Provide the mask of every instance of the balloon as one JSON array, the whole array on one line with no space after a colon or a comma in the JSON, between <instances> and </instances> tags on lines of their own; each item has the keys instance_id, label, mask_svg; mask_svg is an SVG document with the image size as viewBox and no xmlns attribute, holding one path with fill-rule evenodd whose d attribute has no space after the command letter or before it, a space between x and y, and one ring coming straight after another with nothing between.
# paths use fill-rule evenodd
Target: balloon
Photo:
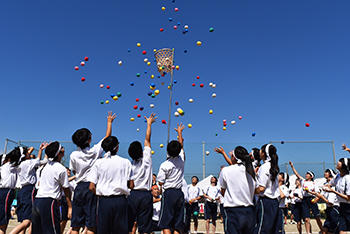
<instances>
[{"instance_id":1,"label":"balloon","mask_svg":"<svg viewBox=\"0 0 350 234\"><path fill-rule=\"evenodd\" d=\"M130 117L130 121L133 121L136 120L132 117L131 119Z\"/></svg>"},{"instance_id":2,"label":"balloon","mask_svg":"<svg viewBox=\"0 0 350 234\"><path fill-rule=\"evenodd\" d=\"M160 144L160 148L163 148L165 146L162 144Z\"/></svg>"},{"instance_id":3,"label":"balloon","mask_svg":"<svg viewBox=\"0 0 350 234\"><path fill-rule=\"evenodd\" d=\"M211 26L209 29L209 32L213 32L214 30L213 26L212 28Z\"/></svg>"},{"instance_id":4,"label":"balloon","mask_svg":"<svg viewBox=\"0 0 350 234\"><path fill-rule=\"evenodd\" d=\"M137 47L141 47L141 43L137 43Z\"/></svg>"},{"instance_id":5,"label":"balloon","mask_svg":"<svg viewBox=\"0 0 350 234\"><path fill-rule=\"evenodd\" d=\"M82 61L80 64L81 66L85 66L85 62Z\"/></svg>"},{"instance_id":6,"label":"balloon","mask_svg":"<svg viewBox=\"0 0 350 234\"><path fill-rule=\"evenodd\" d=\"M117 101L115 100L118 100L118 96L114 96L113 99L113 100Z\"/></svg>"},{"instance_id":7,"label":"balloon","mask_svg":"<svg viewBox=\"0 0 350 234\"><path fill-rule=\"evenodd\" d=\"M310 124L308 123L305 124L306 127L310 127Z\"/></svg>"},{"instance_id":8,"label":"balloon","mask_svg":"<svg viewBox=\"0 0 350 234\"><path fill-rule=\"evenodd\" d=\"M154 104L150 104L150 108L154 108L156 106Z\"/></svg>"},{"instance_id":9,"label":"balloon","mask_svg":"<svg viewBox=\"0 0 350 234\"><path fill-rule=\"evenodd\" d=\"M76 66L74 68L76 71L80 69L78 68L80 67Z\"/></svg>"},{"instance_id":10,"label":"balloon","mask_svg":"<svg viewBox=\"0 0 350 234\"><path fill-rule=\"evenodd\" d=\"M234 121L231 121L232 126L233 125L237 122L233 120Z\"/></svg>"},{"instance_id":11,"label":"balloon","mask_svg":"<svg viewBox=\"0 0 350 234\"><path fill-rule=\"evenodd\" d=\"M139 108L137 107L139 106L135 105L133 107L135 110Z\"/></svg>"},{"instance_id":12,"label":"balloon","mask_svg":"<svg viewBox=\"0 0 350 234\"><path fill-rule=\"evenodd\" d=\"M100 84L100 88L103 88L105 86L102 84Z\"/></svg>"},{"instance_id":13,"label":"balloon","mask_svg":"<svg viewBox=\"0 0 350 234\"><path fill-rule=\"evenodd\" d=\"M162 124L166 124L167 123L166 120L162 120L162 122L161 120Z\"/></svg>"},{"instance_id":14,"label":"balloon","mask_svg":"<svg viewBox=\"0 0 350 234\"><path fill-rule=\"evenodd\" d=\"M209 114L213 114L213 110L209 110Z\"/></svg>"},{"instance_id":15,"label":"balloon","mask_svg":"<svg viewBox=\"0 0 350 234\"><path fill-rule=\"evenodd\" d=\"M207 151L205 152L207 156L210 154L210 151Z\"/></svg>"},{"instance_id":16,"label":"balloon","mask_svg":"<svg viewBox=\"0 0 350 234\"><path fill-rule=\"evenodd\" d=\"M197 46L201 46L202 44L202 42L200 41L198 41L196 42Z\"/></svg>"},{"instance_id":17,"label":"balloon","mask_svg":"<svg viewBox=\"0 0 350 234\"><path fill-rule=\"evenodd\" d=\"M85 77L82 77L81 80L83 82L86 80Z\"/></svg>"},{"instance_id":18,"label":"balloon","mask_svg":"<svg viewBox=\"0 0 350 234\"><path fill-rule=\"evenodd\" d=\"M212 96L214 99L216 97L216 93L213 93Z\"/></svg>"},{"instance_id":19,"label":"balloon","mask_svg":"<svg viewBox=\"0 0 350 234\"><path fill-rule=\"evenodd\" d=\"M118 63L121 67L122 63L122 62L121 59Z\"/></svg>"},{"instance_id":20,"label":"balloon","mask_svg":"<svg viewBox=\"0 0 350 234\"><path fill-rule=\"evenodd\" d=\"M116 97L121 97L123 95L119 92L118 91L116 95L118 96Z\"/></svg>"},{"instance_id":21,"label":"balloon","mask_svg":"<svg viewBox=\"0 0 350 234\"><path fill-rule=\"evenodd\" d=\"M188 128L192 128L192 124L188 124Z\"/></svg>"},{"instance_id":22,"label":"balloon","mask_svg":"<svg viewBox=\"0 0 350 234\"><path fill-rule=\"evenodd\" d=\"M87 57L85 57L84 60L87 61L90 59Z\"/></svg>"}]
</instances>

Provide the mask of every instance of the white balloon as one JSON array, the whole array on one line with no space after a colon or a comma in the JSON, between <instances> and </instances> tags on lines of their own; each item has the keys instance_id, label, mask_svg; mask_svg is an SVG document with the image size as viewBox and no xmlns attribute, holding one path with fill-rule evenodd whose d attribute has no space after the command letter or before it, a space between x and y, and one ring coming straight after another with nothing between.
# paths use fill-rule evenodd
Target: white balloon
<instances>
[{"instance_id":1,"label":"white balloon","mask_svg":"<svg viewBox=\"0 0 350 234\"><path fill-rule=\"evenodd\" d=\"M216 93L213 93L212 96L214 99L216 97Z\"/></svg>"},{"instance_id":2,"label":"white balloon","mask_svg":"<svg viewBox=\"0 0 350 234\"><path fill-rule=\"evenodd\" d=\"M139 130L141 129L137 128L137 132L141 131Z\"/></svg>"},{"instance_id":3,"label":"white balloon","mask_svg":"<svg viewBox=\"0 0 350 234\"><path fill-rule=\"evenodd\" d=\"M216 88L216 84L214 84L210 87L215 88Z\"/></svg>"},{"instance_id":4,"label":"white balloon","mask_svg":"<svg viewBox=\"0 0 350 234\"><path fill-rule=\"evenodd\" d=\"M189 99L189 102L192 103L193 103L194 100L193 99Z\"/></svg>"},{"instance_id":5,"label":"white balloon","mask_svg":"<svg viewBox=\"0 0 350 234\"><path fill-rule=\"evenodd\" d=\"M232 126L233 125L237 122L233 120L234 121L231 121Z\"/></svg>"},{"instance_id":6,"label":"white balloon","mask_svg":"<svg viewBox=\"0 0 350 234\"><path fill-rule=\"evenodd\" d=\"M208 151L205 152L207 156L211 153Z\"/></svg>"},{"instance_id":7,"label":"white balloon","mask_svg":"<svg viewBox=\"0 0 350 234\"><path fill-rule=\"evenodd\" d=\"M156 106L154 104L150 104L150 108L154 108Z\"/></svg>"},{"instance_id":8,"label":"white balloon","mask_svg":"<svg viewBox=\"0 0 350 234\"><path fill-rule=\"evenodd\" d=\"M117 63L120 65L122 65L123 62L121 60Z\"/></svg>"},{"instance_id":9,"label":"white balloon","mask_svg":"<svg viewBox=\"0 0 350 234\"><path fill-rule=\"evenodd\" d=\"M145 63L149 61L148 60L146 57L144 60Z\"/></svg>"},{"instance_id":10,"label":"white balloon","mask_svg":"<svg viewBox=\"0 0 350 234\"><path fill-rule=\"evenodd\" d=\"M177 117L179 117L180 114L177 112L176 112L173 114Z\"/></svg>"}]
</instances>

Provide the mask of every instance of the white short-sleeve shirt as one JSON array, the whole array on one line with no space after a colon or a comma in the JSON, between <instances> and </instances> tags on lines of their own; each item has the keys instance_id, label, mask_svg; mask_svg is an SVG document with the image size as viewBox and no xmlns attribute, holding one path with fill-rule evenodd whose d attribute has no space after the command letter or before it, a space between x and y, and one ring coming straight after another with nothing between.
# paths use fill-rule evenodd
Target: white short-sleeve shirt
<instances>
[{"instance_id":1,"label":"white short-sleeve shirt","mask_svg":"<svg viewBox=\"0 0 350 234\"><path fill-rule=\"evenodd\" d=\"M187 186L188 201L189 201L196 198L200 196L203 196L203 192L202 191L197 185L194 186L191 184ZM196 202L198 202L197 200Z\"/></svg>"},{"instance_id":2,"label":"white short-sleeve shirt","mask_svg":"<svg viewBox=\"0 0 350 234\"><path fill-rule=\"evenodd\" d=\"M110 155L108 152L104 157L97 160L93 166L91 170L87 179L90 182L94 183L96 186L96 194L100 196L125 195L129 195L129 190L127 184L131 177L131 165L130 161L117 155Z\"/></svg>"},{"instance_id":3,"label":"white short-sleeve shirt","mask_svg":"<svg viewBox=\"0 0 350 234\"><path fill-rule=\"evenodd\" d=\"M301 183L303 190L303 197L307 197L314 196L312 195L306 191L306 189L310 191L314 192L316 191L316 187L314 181L306 181L305 179L301 181Z\"/></svg>"},{"instance_id":4,"label":"white short-sleeve shirt","mask_svg":"<svg viewBox=\"0 0 350 234\"><path fill-rule=\"evenodd\" d=\"M209 186L203 190L203 194L205 194L211 198L215 200L214 201L215 203L216 201L216 199L219 198L220 194L220 188L217 186L209 185L211 186ZM213 201L209 199L207 198L206 200L210 202L213 202Z\"/></svg>"},{"instance_id":5,"label":"white short-sleeve shirt","mask_svg":"<svg viewBox=\"0 0 350 234\"><path fill-rule=\"evenodd\" d=\"M244 165L240 164L236 164L223 168L220 174L219 181L221 188L225 189L224 198L224 207L232 207L245 206L245 207L254 205L253 201L254 197L255 189L255 181L252 176L247 173Z\"/></svg>"},{"instance_id":6,"label":"white short-sleeve shirt","mask_svg":"<svg viewBox=\"0 0 350 234\"><path fill-rule=\"evenodd\" d=\"M349 195L350 195L350 176L349 174L342 177L341 178L340 174L336 174L338 175L331 181L331 185L334 186L335 186L336 191L342 194ZM350 203L350 201L348 201L345 199L337 195L339 203Z\"/></svg>"},{"instance_id":7,"label":"white short-sleeve shirt","mask_svg":"<svg viewBox=\"0 0 350 234\"><path fill-rule=\"evenodd\" d=\"M153 215L152 220L155 221L159 221L161 206L161 201L154 203L153 204Z\"/></svg>"},{"instance_id":8,"label":"white short-sleeve shirt","mask_svg":"<svg viewBox=\"0 0 350 234\"><path fill-rule=\"evenodd\" d=\"M39 167L40 163L40 158L35 158L37 159L29 159L22 162L21 163L19 166L19 170L18 177L19 175L20 186L22 187L26 185L32 184L33 185L35 184L37 180L36 173L36 169Z\"/></svg>"},{"instance_id":9,"label":"white short-sleeve shirt","mask_svg":"<svg viewBox=\"0 0 350 234\"><path fill-rule=\"evenodd\" d=\"M322 190L321 193L329 202L330 203L334 206L339 206L339 202L338 197L335 193L327 192ZM332 186L333 190L334 189L336 188ZM328 183L323 184L326 185L330 183ZM329 206L329 204L326 205Z\"/></svg>"},{"instance_id":10,"label":"white short-sleeve shirt","mask_svg":"<svg viewBox=\"0 0 350 234\"><path fill-rule=\"evenodd\" d=\"M84 149L82 149L78 148L77 150L72 152L70 156L70 169L75 173L76 177L76 181L77 183L82 182L87 182L87 178L88 174L89 173L91 168L99 157L101 157L103 150L101 145L103 140L102 139L99 143L90 148L88 147Z\"/></svg>"},{"instance_id":11,"label":"white short-sleeve shirt","mask_svg":"<svg viewBox=\"0 0 350 234\"><path fill-rule=\"evenodd\" d=\"M285 208L286 206L286 201L288 196L289 198L289 190L287 186L283 184L283 185L280 186L280 188L282 192L285 196L282 200L280 196L279 198L279 207L281 208Z\"/></svg>"},{"instance_id":12,"label":"white short-sleeve shirt","mask_svg":"<svg viewBox=\"0 0 350 234\"><path fill-rule=\"evenodd\" d=\"M183 149L182 149L178 157L171 157L161 164L157 177L157 180L162 183L164 183L163 188L166 189L173 188L180 189L182 188L184 171L185 159L185 155Z\"/></svg>"},{"instance_id":13,"label":"white short-sleeve shirt","mask_svg":"<svg viewBox=\"0 0 350 234\"><path fill-rule=\"evenodd\" d=\"M259 194L260 197L264 197L265 196L269 198L274 199L278 198L280 196L278 180L277 175L274 182L271 180L271 176L269 171L271 167L271 163L269 162L264 162L266 163L262 164L258 171L257 178L257 186L261 186L265 188L265 190L264 192Z\"/></svg>"},{"instance_id":14,"label":"white short-sleeve shirt","mask_svg":"<svg viewBox=\"0 0 350 234\"><path fill-rule=\"evenodd\" d=\"M298 202L302 202L303 197L303 193L302 188L295 188L291 193L291 203L294 204Z\"/></svg>"},{"instance_id":15,"label":"white short-sleeve shirt","mask_svg":"<svg viewBox=\"0 0 350 234\"><path fill-rule=\"evenodd\" d=\"M132 162L132 178L131 178L134 182L134 189L137 190L145 190L149 191L151 189L152 183L152 163L151 148L145 145L143 153L143 157L139 160L135 161L134 159Z\"/></svg>"},{"instance_id":16,"label":"white short-sleeve shirt","mask_svg":"<svg viewBox=\"0 0 350 234\"><path fill-rule=\"evenodd\" d=\"M62 190L62 188L69 188L69 185L67 171L66 169L61 163L53 161L49 161L42 169L41 173L40 182L36 198L51 198L59 200L62 196L63 195Z\"/></svg>"},{"instance_id":17,"label":"white short-sleeve shirt","mask_svg":"<svg viewBox=\"0 0 350 234\"><path fill-rule=\"evenodd\" d=\"M4 188L15 189L17 181L17 179L18 167L14 166L9 162L8 162L1 166L0 174L1 172L1 188Z\"/></svg>"}]
</instances>

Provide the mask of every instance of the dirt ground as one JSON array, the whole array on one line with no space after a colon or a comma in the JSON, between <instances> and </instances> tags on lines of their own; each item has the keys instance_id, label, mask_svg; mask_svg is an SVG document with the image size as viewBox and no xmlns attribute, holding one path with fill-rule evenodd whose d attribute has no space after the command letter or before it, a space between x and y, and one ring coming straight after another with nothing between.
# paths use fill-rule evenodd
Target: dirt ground
<instances>
[{"instance_id":1,"label":"dirt ground","mask_svg":"<svg viewBox=\"0 0 350 234\"><path fill-rule=\"evenodd\" d=\"M289 224L289 223L285 226L285 230L287 234L298 233L297 230L296 225L294 224ZM204 220L200 220L199 224L198 233L205 233L205 224ZM16 220L11 220L8 228L7 233L11 233L9 232L18 224ZM217 223L216 233L224 233L223 230L223 225L219 220ZM313 233L319 233L320 230L319 229L316 224L315 220L312 220L312 227ZM304 229L304 224L303 227L303 233L306 233ZM191 226L192 229L190 230L193 230L193 223ZM68 228L70 224L68 222L67 226ZM65 233L69 230L68 229L67 227Z\"/></svg>"}]
</instances>

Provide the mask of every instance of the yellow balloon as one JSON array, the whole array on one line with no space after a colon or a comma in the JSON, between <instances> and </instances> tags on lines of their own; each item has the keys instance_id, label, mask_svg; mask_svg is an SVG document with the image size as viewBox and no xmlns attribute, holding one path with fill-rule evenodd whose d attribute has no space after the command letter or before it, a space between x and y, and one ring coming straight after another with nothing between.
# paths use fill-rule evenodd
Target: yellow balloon
<instances>
[{"instance_id":1,"label":"yellow balloon","mask_svg":"<svg viewBox=\"0 0 350 234\"><path fill-rule=\"evenodd\" d=\"M202 44L202 42L200 41L198 41L196 42L197 46L201 46Z\"/></svg>"},{"instance_id":2,"label":"yellow balloon","mask_svg":"<svg viewBox=\"0 0 350 234\"><path fill-rule=\"evenodd\" d=\"M164 6L160 9L163 11L165 11L166 8Z\"/></svg>"},{"instance_id":3,"label":"yellow balloon","mask_svg":"<svg viewBox=\"0 0 350 234\"><path fill-rule=\"evenodd\" d=\"M178 71L179 69L179 65L176 65L176 67L175 67Z\"/></svg>"},{"instance_id":4,"label":"yellow balloon","mask_svg":"<svg viewBox=\"0 0 350 234\"><path fill-rule=\"evenodd\" d=\"M151 64L151 62L147 62L147 65L150 66Z\"/></svg>"},{"instance_id":5,"label":"yellow balloon","mask_svg":"<svg viewBox=\"0 0 350 234\"><path fill-rule=\"evenodd\" d=\"M213 110L209 110L209 114L213 114Z\"/></svg>"},{"instance_id":6,"label":"yellow balloon","mask_svg":"<svg viewBox=\"0 0 350 234\"><path fill-rule=\"evenodd\" d=\"M155 151L152 150L151 153L153 156L155 153Z\"/></svg>"},{"instance_id":7,"label":"yellow balloon","mask_svg":"<svg viewBox=\"0 0 350 234\"><path fill-rule=\"evenodd\" d=\"M224 132L227 128L225 127L223 127Z\"/></svg>"},{"instance_id":8,"label":"yellow balloon","mask_svg":"<svg viewBox=\"0 0 350 234\"><path fill-rule=\"evenodd\" d=\"M132 117L131 119L130 117L130 121L134 121L136 119Z\"/></svg>"},{"instance_id":9,"label":"yellow balloon","mask_svg":"<svg viewBox=\"0 0 350 234\"><path fill-rule=\"evenodd\" d=\"M154 77L154 75L151 75L151 79L155 78Z\"/></svg>"},{"instance_id":10,"label":"yellow balloon","mask_svg":"<svg viewBox=\"0 0 350 234\"><path fill-rule=\"evenodd\" d=\"M141 43L137 43L137 47L141 47Z\"/></svg>"},{"instance_id":11,"label":"yellow balloon","mask_svg":"<svg viewBox=\"0 0 350 234\"><path fill-rule=\"evenodd\" d=\"M109 104L109 100L106 100L105 103L108 104Z\"/></svg>"},{"instance_id":12,"label":"yellow balloon","mask_svg":"<svg viewBox=\"0 0 350 234\"><path fill-rule=\"evenodd\" d=\"M192 128L192 124L188 124L188 128Z\"/></svg>"},{"instance_id":13,"label":"yellow balloon","mask_svg":"<svg viewBox=\"0 0 350 234\"><path fill-rule=\"evenodd\" d=\"M154 49L153 52L156 52L158 50Z\"/></svg>"},{"instance_id":14,"label":"yellow balloon","mask_svg":"<svg viewBox=\"0 0 350 234\"><path fill-rule=\"evenodd\" d=\"M117 101L115 100L118 100L118 96L114 96L113 99L113 100Z\"/></svg>"},{"instance_id":15,"label":"yellow balloon","mask_svg":"<svg viewBox=\"0 0 350 234\"><path fill-rule=\"evenodd\" d=\"M157 95L161 92L159 90L155 90L154 93L156 95Z\"/></svg>"},{"instance_id":16,"label":"yellow balloon","mask_svg":"<svg viewBox=\"0 0 350 234\"><path fill-rule=\"evenodd\" d=\"M150 89L153 90L156 88L151 86L150 85Z\"/></svg>"},{"instance_id":17,"label":"yellow balloon","mask_svg":"<svg viewBox=\"0 0 350 234\"><path fill-rule=\"evenodd\" d=\"M165 146L162 144L160 144L160 148L163 148Z\"/></svg>"}]
</instances>

